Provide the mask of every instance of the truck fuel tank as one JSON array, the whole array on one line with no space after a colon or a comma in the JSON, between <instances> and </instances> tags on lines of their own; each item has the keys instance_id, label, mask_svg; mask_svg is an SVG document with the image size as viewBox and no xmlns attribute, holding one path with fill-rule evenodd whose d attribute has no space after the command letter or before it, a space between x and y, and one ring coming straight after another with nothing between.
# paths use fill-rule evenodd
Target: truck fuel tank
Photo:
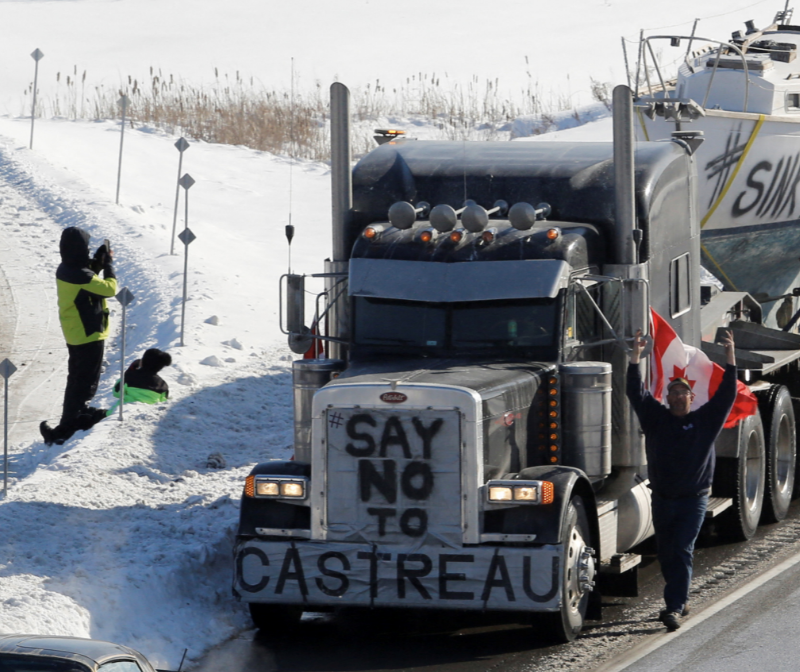
<instances>
[{"instance_id":1,"label":"truck fuel tank","mask_svg":"<svg viewBox=\"0 0 800 672\"><path fill-rule=\"evenodd\" d=\"M591 478L601 478L611 473L611 364L603 362L572 362L560 365L563 417L562 427L564 464L582 469Z\"/></svg>"},{"instance_id":2,"label":"truck fuel tank","mask_svg":"<svg viewBox=\"0 0 800 672\"><path fill-rule=\"evenodd\" d=\"M345 369L345 361L337 359L302 359L294 361L292 366L293 380L294 436L294 445L295 459L304 462L311 462L311 443L312 405L314 394L331 380L334 375Z\"/></svg>"}]
</instances>

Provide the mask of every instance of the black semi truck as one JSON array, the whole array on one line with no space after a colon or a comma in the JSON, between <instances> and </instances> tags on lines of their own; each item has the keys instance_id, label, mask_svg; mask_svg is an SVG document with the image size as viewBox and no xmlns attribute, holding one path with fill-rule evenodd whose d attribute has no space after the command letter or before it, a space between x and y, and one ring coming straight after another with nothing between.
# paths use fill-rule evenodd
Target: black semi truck
<instances>
[{"instance_id":1,"label":"black semi truck","mask_svg":"<svg viewBox=\"0 0 800 672\"><path fill-rule=\"evenodd\" d=\"M750 295L701 286L700 237L695 201L694 136L633 145L631 91L619 86L615 92L615 143L385 141L350 170L348 89L332 85L334 253L326 263L314 334L305 325L303 276L286 277L287 331L297 352L314 339L325 340L325 357L295 361L295 460L259 463L246 480L235 550L234 596L248 603L257 627L284 626L303 612L351 607L442 608L522 612L557 641L573 640L588 617L599 618L598 574L618 575L615 585L634 591L640 556L630 550L653 533L643 436L624 394L630 340L638 328L647 334L651 307L669 323L683 342L704 349L712 360L723 361L723 348L714 344L718 328L734 329L741 376L759 396L761 412L725 431L718 443L718 476L709 510L734 536L751 537L761 517L783 518L792 495L795 468L794 373L800 353L800 336L762 326L760 306Z\"/></svg>"}]
</instances>

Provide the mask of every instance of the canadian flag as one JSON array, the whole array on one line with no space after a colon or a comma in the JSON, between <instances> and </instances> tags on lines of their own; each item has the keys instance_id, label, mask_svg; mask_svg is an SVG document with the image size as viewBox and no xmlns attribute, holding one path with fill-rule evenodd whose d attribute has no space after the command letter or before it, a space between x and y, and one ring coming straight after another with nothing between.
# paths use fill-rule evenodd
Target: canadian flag
<instances>
[{"instance_id":1,"label":"canadian flag","mask_svg":"<svg viewBox=\"0 0 800 672\"><path fill-rule=\"evenodd\" d=\"M689 381L695 395L694 407L696 408L706 403L716 391L723 377L724 369L711 361L701 350L683 343L669 324L651 308L651 333L654 343L651 355L651 393L656 400L665 403L668 382L676 378L683 378ZM741 381L737 381L737 396L724 427L733 427L742 419L757 412L757 401L753 393Z\"/></svg>"}]
</instances>

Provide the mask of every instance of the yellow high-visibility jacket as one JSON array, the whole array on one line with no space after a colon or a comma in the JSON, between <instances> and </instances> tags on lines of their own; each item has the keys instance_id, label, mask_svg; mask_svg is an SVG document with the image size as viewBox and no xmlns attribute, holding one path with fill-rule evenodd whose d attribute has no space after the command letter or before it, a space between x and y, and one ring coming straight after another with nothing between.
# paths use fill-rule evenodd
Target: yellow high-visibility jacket
<instances>
[{"instance_id":1,"label":"yellow high-visibility jacket","mask_svg":"<svg viewBox=\"0 0 800 672\"><path fill-rule=\"evenodd\" d=\"M109 311L106 304L106 298L115 296L117 292L117 283L109 257L103 269L104 280L100 278L92 269L88 250L89 234L75 227L71 227L63 232L61 240L61 250L62 262L59 266L56 273L59 314L62 331L67 343L71 345L78 345L106 339L109 334Z\"/></svg>"}]
</instances>

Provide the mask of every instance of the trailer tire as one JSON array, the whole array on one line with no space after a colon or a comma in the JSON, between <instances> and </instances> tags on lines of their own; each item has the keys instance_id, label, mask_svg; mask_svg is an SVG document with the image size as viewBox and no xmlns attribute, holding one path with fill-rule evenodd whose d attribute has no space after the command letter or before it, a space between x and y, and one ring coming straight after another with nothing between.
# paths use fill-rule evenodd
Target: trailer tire
<instances>
[{"instance_id":1,"label":"trailer tire","mask_svg":"<svg viewBox=\"0 0 800 672\"><path fill-rule=\"evenodd\" d=\"M800 398L792 397L792 405L795 418L795 436L797 437L800 432ZM796 459L795 466L795 473L793 499L800 497L800 460Z\"/></svg>"},{"instance_id":2,"label":"trailer tire","mask_svg":"<svg viewBox=\"0 0 800 672\"><path fill-rule=\"evenodd\" d=\"M732 489L733 505L725 517L721 531L724 536L737 540L749 540L755 534L763 507L765 476L765 452L764 433L760 415L757 413L742 420L739 443L738 458L719 458L717 466L719 480Z\"/></svg>"},{"instance_id":3,"label":"trailer tire","mask_svg":"<svg viewBox=\"0 0 800 672\"><path fill-rule=\"evenodd\" d=\"M584 549L588 549L591 538L588 518L583 500L580 496L574 495L566 510L561 536L562 554L562 569L561 573L562 589L561 609L557 612L538 614L533 618L533 624L549 642L566 643L574 640L583 627L589 602L591 588L586 589L585 582L594 580L594 560L588 556ZM588 568L581 567L581 561L588 562Z\"/></svg>"},{"instance_id":4,"label":"trailer tire","mask_svg":"<svg viewBox=\"0 0 800 672\"><path fill-rule=\"evenodd\" d=\"M280 605L257 603L248 603L249 609L252 620L256 628L265 632L269 632L274 633L279 632L284 633L299 623L303 611L302 607L295 605Z\"/></svg>"},{"instance_id":5,"label":"trailer tire","mask_svg":"<svg viewBox=\"0 0 800 672\"><path fill-rule=\"evenodd\" d=\"M795 418L791 396L787 388L782 385L772 385L768 391L757 395L763 424L766 452L766 471L764 505L761 518L763 522L772 523L781 521L786 517L791 501L795 484L796 450Z\"/></svg>"}]
</instances>

